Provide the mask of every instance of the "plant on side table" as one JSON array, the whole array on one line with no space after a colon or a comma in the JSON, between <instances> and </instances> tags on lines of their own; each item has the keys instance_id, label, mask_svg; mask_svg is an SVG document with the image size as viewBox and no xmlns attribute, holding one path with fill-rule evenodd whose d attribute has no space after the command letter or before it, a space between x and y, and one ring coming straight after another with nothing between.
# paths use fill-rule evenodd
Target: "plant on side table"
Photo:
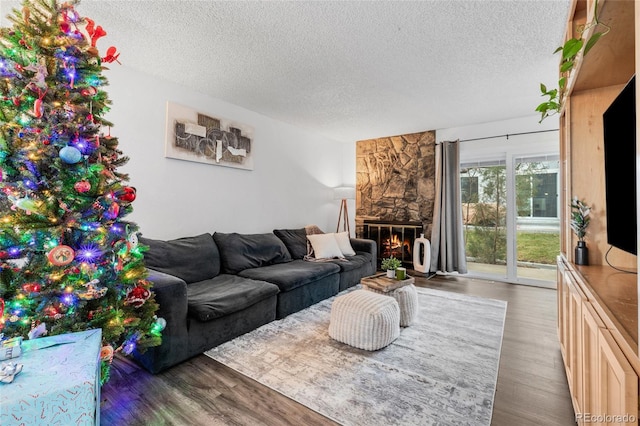
<instances>
[{"instance_id":1,"label":"plant on side table","mask_svg":"<svg viewBox=\"0 0 640 426\"><path fill-rule=\"evenodd\" d=\"M390 256L392 257L382 259L381 267L382 269L387 271L387 277L391 278L395 278L395 273L396 269L402 265L401 261L393 256Z\"/></svg>"},{"instance_id":2,"label":"plant on side table","mask_svg":"<svg viewBox=\"0 0 640 426\"><path fill-rule=\"evenodd\" d=\"M578 242L574 252L575 257L574 262L579 265L588 265L588 249L584 240L586 234L586 230L590 221L590 207L583 201L574 196L571 203L571 222L570 224L571 228L578 238Z\"/></svg>"}]
</instances>

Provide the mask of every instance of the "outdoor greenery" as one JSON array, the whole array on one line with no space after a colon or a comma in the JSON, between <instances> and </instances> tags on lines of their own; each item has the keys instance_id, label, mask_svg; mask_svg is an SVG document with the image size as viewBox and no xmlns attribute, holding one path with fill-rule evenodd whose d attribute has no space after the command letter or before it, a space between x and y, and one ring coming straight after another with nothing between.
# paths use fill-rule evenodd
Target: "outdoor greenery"
<instances>
[{"instance_id":1,"label":"outdoor greenery","mask_svg":"<svg viewBox=\"0 0 640 426\"><path fill-rule=\"evenodd\" d=\"M559 233L540 233L518 232L517 239L518 262L528 262L544 264L556 264L556 257L560 251L560 237Z\"/></svg>"},{"instance_id":2,"label":"outdoor greenery","mask_svg":"<svg viewBox=\"0 0 640 426\"><path fill-rule=\"evenodd\" d=\"M517 232L517 261L552 265L556 263L556 257L559 253L560 243L559 233L549 233ZM498 240L497 250L488 250L492 247L486 241L494 241L485 239L486 233L488 232L486 227L474 227L469 229L465 232L467 256L474 259L477 263L498 264L502 264L506 263L506 236L503 229L501 233L501 238L496 239Z\"/></svg>"},{"instance_id":3,"label":"outdoor greenery","mask_svg":"<svg viewBox=\"0 0 640 426\"><path fill-rule=\"evenodd\" d=\"M482 183L475 192L469 188L462 188L464 194L463 215L467 256L477 262L489 264L505 264L507 243L506 234L506 170L504 166L494 166L492 167L477 167L464 170L462 176L479 179ZM554 264L559 250L559 233L546 233L519 231L517 235L517 261L546 264ZM532 213L531 200L535 195L533 190L541 184L544 172L547 168L544 163L530 162L521 162L516 165L516 200L517 216L529 217ZM470 182L469 178L464 182Z\"/></svg>"}]
</instances>

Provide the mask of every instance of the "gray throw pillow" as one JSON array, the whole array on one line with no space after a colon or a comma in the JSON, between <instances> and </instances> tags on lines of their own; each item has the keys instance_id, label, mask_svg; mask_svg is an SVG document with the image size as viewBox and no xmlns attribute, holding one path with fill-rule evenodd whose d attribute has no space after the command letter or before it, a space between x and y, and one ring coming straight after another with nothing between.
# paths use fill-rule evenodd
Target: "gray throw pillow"
<instances>
[{"instance_id":1,"label":"gray throw pillow","mask_svg":"<svg viewBox=\"0 0 640 426\"><path fill-rule=\"evenodd\" d=\"M303 259L307 253L307 240L305 227L298 229L277 229L272 232L283 241L290 254L293 259Z\"/></svg>"},{"instance_id":2,"label":"gray throw pillow","mask_svg":"<svg viewBox=\"0 0 640 426\"><path fill-rule=\"evenodd\" d=\"M140 236L138 241L143 245L148 246L148 250L144 254L144 263L149 268L175 276L184 280L187 284L213 278L220 273L220 258L218 249L211 235L207 233L196 236L183 238L167 241L151 239Z\"/></svg>"},{"instance_id":3,"label":"gray throw pillow","mask_svg":"<svg viewBox=\"0 0 640 426\"><path fill-rule=\"evenodd\" d=\"M272 233L258 234L252 234L224 233L214 232L213 237L219 249L222 263L222 270L226 273L235 274L246 269L259 267L279 263L289 262L293 259L282 241Z\"/></svg>"}]
</instances>

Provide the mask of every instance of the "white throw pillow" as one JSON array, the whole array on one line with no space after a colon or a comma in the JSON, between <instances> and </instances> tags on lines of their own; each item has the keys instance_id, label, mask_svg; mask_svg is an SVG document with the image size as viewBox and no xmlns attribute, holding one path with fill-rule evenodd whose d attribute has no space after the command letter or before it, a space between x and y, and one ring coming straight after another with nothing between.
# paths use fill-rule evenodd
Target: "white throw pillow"
<instances>
[{"instance_id":1,"label":"white throw pillow","mask_svg":"<svg viewBox=\"0 0 640 426\"><path fill-rule=\"evenodd\" d=\"M344 256L353 256L356 254L352 247L350 243L350 238L348 232L342 232L338 233L335 233L335 238L339 247L341 251Z\"/></svg>"},{"instance_id":2,"label":"white throw pillow","mask_svg":"<svg viewBox=\"0 0 640 426\"><path fill-rule=\"evenodd\" d=\"M327 234L322 234L306 235L311 244L314 252L315 258L332 258L336 257L340 258L344 257L333 233L329 233Z\"/></svg>"}]
</instances>

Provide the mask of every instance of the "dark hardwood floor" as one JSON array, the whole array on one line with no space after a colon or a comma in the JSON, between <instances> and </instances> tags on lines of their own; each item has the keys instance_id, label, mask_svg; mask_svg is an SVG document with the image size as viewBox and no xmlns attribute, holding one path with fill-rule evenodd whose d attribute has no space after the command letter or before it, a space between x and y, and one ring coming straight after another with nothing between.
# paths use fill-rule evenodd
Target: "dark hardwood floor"
<instances>
[{"instance_id":1,"label":"dark hardwood floor","mask_svg":"<svg viewBox=\"0 0 640 426\"><path fill-rule=\"evenodd\" d=\"M151 375L128 359L115 358L110 380L102 389L101 424L106 425L331 425L336 423L203 355L199 356L157 375ZM493 414L492 426L530 426L575 425L573 412L556 330L556 294L554 290L473 279L436 276L430 279L416 277L416 285L426 287L507 301L508 305Z\"/></svg>"}]
</instances>

